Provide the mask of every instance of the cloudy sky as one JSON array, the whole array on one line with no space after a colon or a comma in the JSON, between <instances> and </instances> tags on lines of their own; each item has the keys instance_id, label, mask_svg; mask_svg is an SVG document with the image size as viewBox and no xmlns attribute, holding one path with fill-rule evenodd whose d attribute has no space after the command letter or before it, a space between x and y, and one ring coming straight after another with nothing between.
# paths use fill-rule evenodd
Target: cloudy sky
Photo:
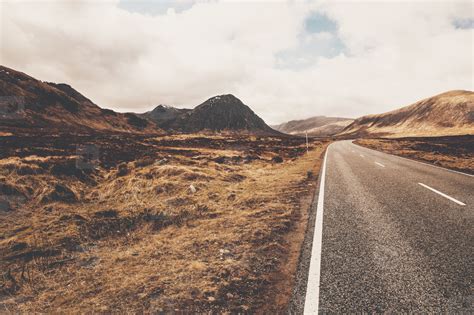
<instances>
[{"instance_id":1,"label":"cloudy sky","mask_svg":"<svg viewBox=\"0 0 474 315\"><path fill-rule=\"evenodd\" d=\"M121 111L144 112L159 104L167 104L179 107L194 107L213 95L233 93L271 124L316 115L352 117L391 110L429 96L453 89L474 90L473 74L474 12L472 2L446 1L288 1L149 0L145 1L35 1L0 2L0 63L45 81L66 82L101 106Z\"/></svg>"}]
</instances>

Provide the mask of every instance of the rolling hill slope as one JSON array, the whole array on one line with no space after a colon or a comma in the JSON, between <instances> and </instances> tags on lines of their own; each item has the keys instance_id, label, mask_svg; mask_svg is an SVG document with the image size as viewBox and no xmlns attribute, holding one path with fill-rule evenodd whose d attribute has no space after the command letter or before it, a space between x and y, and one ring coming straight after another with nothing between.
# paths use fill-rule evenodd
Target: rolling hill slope
<instances>
[{"instance_id":1,"label":"rolling hill slope","mask_svg":"<svg viewBox=\"0 0 474 315\"><path fill-rule=\"evenodd\" d=\"M289 134L298 135L304 135L307 131L309 135L314 136L330 136L336 134L344 129L348 125L354 120L347 118L332 117L320 116L317 116L306 119L300 120L293 120L279 125L271 126L275 129L281 132Z\"/></svg>"},{"instance_id":2,"label":"rolling hill slope","mask_svg":"<svg viewBox=\"0 0 474 315\"><path fill-rule=\"evenodd\" d=\"M474 134L474 91L454 90L424 99L408 106L382 114L364 116L355 120L337 135L343 136L358 137L364 136L399 137L465 135L470 135Z\"/></svg>"},{"instance_id":3,"label":"rolling hill slope","mask_svg":"<svg viewBox=\"0 0 474 315\"><path fill-rule=\"evenodd\" d=\"M108 109L101 108L67 84L60 84L44 82L22 73L6 67L0 66L0 129L9 130L33 129L38 130L42 129L73 132L104 131L141 132L158 131L155 124L132 113L118 113Z\"/></svg>"}]
</instances>

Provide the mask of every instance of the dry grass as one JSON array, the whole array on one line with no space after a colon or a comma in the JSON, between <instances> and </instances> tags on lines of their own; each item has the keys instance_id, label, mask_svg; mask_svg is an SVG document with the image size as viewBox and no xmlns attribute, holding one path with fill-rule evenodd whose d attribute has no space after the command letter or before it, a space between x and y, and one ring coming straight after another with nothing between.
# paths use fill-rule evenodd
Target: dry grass
<instances>
[{"instance_id":1,"label":"dry grass","mask_svg":"<svg viewBox=\"0 0 474 315\"><path fill-rule=\"evenodd\" d=\"M357 140L356 143L370 148L386 152L392 154L414 159L451 169L474 174L474 136L458 136L460 137L420 138L381 139L365 139Z\"/></svg>"},{"instance_id":2,"label":"dry grass","mask_svg":"<svg viewBox=\"0 0 474 315\"><path fill-rule=\"evenodd\" d=\"M304 235L306 214L314 189L314 180L307 172L318 173L322 153L327 143L313 142L309 154L305 154L302 141L269 138L217 136L209 142L209 136L177 136L143 140L146 145L142 155L110 166L103 162L93 171L72 170L54 165L69 165L75 154L63 156L11 156L1 160L0 188L4 198L9 202L11 210L2 212L0 247L2 276L0 280L0 309L12 312L85 312L128 311L259 312L263 313L283 311L289 298L300 246ZM284 163L272 161L275 156L283 157Z\"/></svg>"}]
</instances>

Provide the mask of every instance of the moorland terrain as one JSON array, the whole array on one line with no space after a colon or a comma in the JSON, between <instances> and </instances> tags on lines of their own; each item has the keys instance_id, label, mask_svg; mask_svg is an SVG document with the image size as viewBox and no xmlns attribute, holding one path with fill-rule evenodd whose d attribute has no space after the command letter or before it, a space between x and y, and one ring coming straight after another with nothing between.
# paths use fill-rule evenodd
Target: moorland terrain
<instances>
[{"instance_id":1,"label":"moorland terrain","mask_svg":"<svg viewBox=\"0 0 474 315\"><path fill-rule=\"evenodd\" d=\"M315 187L314 183L323 151L328 142L314 140L307 155L304 141L296 138L271 138L247 136L209 136L191 135L167 136L114 134L107 135L83 136L59 135L29 135L1 137L2 152L1 157L0 191L2 196L0 251L1 255L0 302L1 308L10 312L68 312L120 310L125 311L218 311L252 312L257 310L282 311L288 301L305 227L305 220ZM91 160L79 150L82 146L93 156Z\"/></svg>"},{"instance_id":2,"label":"moorland terrain","mask_svg":"<svg viewBox=\"0 0 474 315\"><path fill-rule=\"evenodd\" d=\"M241 101L230 95L214 97L192 110L179 110L161 106L146 114L123 114L101 108L69 86L43 82L8 68L0 70L0 91L3 98L0 128L0 271L0 310L8 312L98 312L111 311L138 312L142 311L233 312L282 312L286 307L290 298L309 211L324 150L330 140L311 140L308 147L304 139L285 135L270 128Z\"/></svg>"},{"instance_id":3,"label":"moorland terrain","mask_svg":"<svg viewBox=\"0 0 474 315\"><path fill-rule=\"evenodd\" d=\"M324 151L331 142L338 139L356 139L360 145L474 174L473 93L465 91L448 92L390 113L359 118L355 120L321 117L282 124L275 131L234 95L216 95L192 109L182 109L161 105L146 113L120 113L100 107L68 85L44 82L12 69L0 66L0 310L8 312L155 312L278 313L287 310L292 293ZM300 134L310 133L309 144Z\"/></svg>"}]
</instances>

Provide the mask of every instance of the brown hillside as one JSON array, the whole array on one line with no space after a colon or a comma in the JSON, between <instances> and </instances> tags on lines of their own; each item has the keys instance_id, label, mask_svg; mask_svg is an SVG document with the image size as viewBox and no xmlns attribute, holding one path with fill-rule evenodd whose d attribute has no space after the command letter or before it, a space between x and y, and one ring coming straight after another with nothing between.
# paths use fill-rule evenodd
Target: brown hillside
<instances>
[{"instance_id":1,"label":"brown hillside","mask_svg":"<svg viewBox=\"0 0 474 315\"><path fill-rule=\"evenodd\" d=\"M101 108L67 84L58 84L40 81L21 72L0 66L0 129L6 131L40 129L74 132L97 131L132 131L136 132L159 131L153 123L130 113L124 114Z\"/></svg>"},{"instance_id":2,"label":"brown hillside","mask_svg":"<svg viewBox=\"0 0 474 315\"><path fill-rule=\"evenodd\" d=\"M278 125L272 127L277 130L284 133L296 135L301 135L307 133L312 136L330 136L335 134L341 131L354 120L353 119L334 117L316 116L307 119L299 120L294 120Z\"/></svg>"},{"instance_id":3,"label":"brown hillside","mask_svg":"<svg viewBox=\"0 0 474 315\"><path fill-rule=\"evenodd\" d=\"M375 136L396 137L421 136L474 135L474 92L470 91L456 90L440 94L420 101L413 104L396 110L381 114L364 116L356 120L342 131L339 135L348 136Z\"/></svg>"}]
</instances>

